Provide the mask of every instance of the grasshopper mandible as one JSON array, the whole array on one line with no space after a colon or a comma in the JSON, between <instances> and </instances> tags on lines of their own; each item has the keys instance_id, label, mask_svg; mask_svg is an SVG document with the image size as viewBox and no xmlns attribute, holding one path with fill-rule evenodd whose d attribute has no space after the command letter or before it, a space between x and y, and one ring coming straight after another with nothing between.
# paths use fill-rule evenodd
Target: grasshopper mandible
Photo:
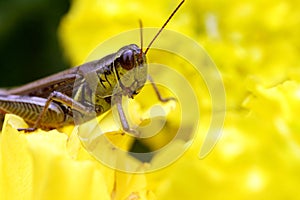
<instances>
[{"instance_id":1,"label":"grasshopper mandible","mask_svg":"<svg viewBox=\"0 0 300 200\"><path fill-rule=\"evenodd\" d=\"M182 0L175 9L151 41L143 53L142 47L142 26L140 21L141 39L141 48L134 44L124 46L115 53L106 56L101 59L89 62L42 79L33 82L20 87L1 91L0 96L0 114L10 113L15 114L23 118L31 127L29 128L19 128L18 130L28 132L41 128L47 130L74 123L73 114L77 112L87 117L84 119L89 120L93 113L100 115L107 111L111 108L112 94L116 85L121 89L114 97L123 131L134 133L136 132L130 128L122 107L122 97L125 96L132 98L142 89L147 79L150 81L160 101L165 102L175 98L163 98L160 94L155 84L147 71L146 55L152 44L174 15L184 2L184 0ZM92 89L88 79L90 74L94 74L93 81L96 81L97 86L96 90ZM121 81L121 77L129 71L132 72L128 78L126 83ZM72 94L75 89L76 93L75 96L82 101L78 102L72 98Z\"/></svg>"}]
</instances>

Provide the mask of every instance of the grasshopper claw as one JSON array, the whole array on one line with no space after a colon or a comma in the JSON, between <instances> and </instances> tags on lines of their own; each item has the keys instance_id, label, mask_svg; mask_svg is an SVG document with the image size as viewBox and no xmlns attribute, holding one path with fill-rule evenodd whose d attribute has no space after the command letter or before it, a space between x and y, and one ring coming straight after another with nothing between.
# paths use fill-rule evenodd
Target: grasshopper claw
<instances>
[{"instance_id":1,"label":"grasshopper claw","mask_svg":"<svg viewBox=\"0 0 300 200\"><path fill-rule=\"evenodd\" d=\"M25 133L29 133L34 131L38 128L19 128L16 130L20 131L24 131Z\"/></svg>"},{"instance_id":2,"label":"grasshopper claw","mask_svg":"<svg viewBox=\"0 0 300 200\"><path fill-rule=\"evenodd\" d=\"M124 131L138 138L142 135L141 134L138 130L134 129L133 129L129 128L131 129Z\"/></svg>"}]
</instances>

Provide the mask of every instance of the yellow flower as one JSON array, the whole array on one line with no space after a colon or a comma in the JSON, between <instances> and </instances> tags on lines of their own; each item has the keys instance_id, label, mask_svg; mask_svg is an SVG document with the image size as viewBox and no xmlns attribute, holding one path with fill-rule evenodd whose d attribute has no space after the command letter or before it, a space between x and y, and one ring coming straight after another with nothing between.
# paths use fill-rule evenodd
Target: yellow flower
<instances>
[{"instance_id":1,"label":"yellow flower","mask_svg":"<svg viewBox=\"0 0 300 200\"><path fill-rule=\"evenodd\" d=\"M300 106L299 102L300 83L295 81L288 81L270 88L262 87L260 83L253 83L254 85L249 96L242 105L248 110L228 111L222 137L212 153L203 160L197 160L198 147L193 145L185 155L178 161L170 167L150 175L149 182L156 182L154 193L161 199L196 199L200 197L212 199L243 199L247 198L256 199L281 199L286 198L295 199L299 194L298 187L299 181L298 170L300 163L299 153L300 153L299 127L298 116Z\"/></svg>"},{"instance_id":2,"label":"yellow flower","mask_svg":"<svg viewBox=\"0 0 300 200\"><path fill-rule=\"evenodd\" d=\"M93 199L172 199L296 199L299 195L300 140L299 135L300 90L299 31L300 22L299 3L292 1L217 1L190 0L185 3L168 25L167 28L186 34L204 46L221 72L226 90L227 112L223 129L217 126L215 131L222 131L222 137L210 155L203 159L199 159L200 148L210 127L212 110L211 92L207 81L196 76L189 62L181 57L172 57L165 52L161 52L153 49L149 51L148 60L171 66L185 78L193 88L201 114L195 138L191 140L178 140L153 157L150 163L144 163L111 148L104 152L100 147L106 144L96 133L93 139L83 131L93 126L82 126L78 128L79 137L92 140L84 149L73 136L68 137L56 131L35 133L27 135L16 132L14 128L19 127L21 122L11 115L7 116L1 137L0 172L0 199L36 198ZM170 0L158 1L116 0L112 1L82 0L73 0L70 12L62 19L59 34L67 56L74 65L82 64L98 44L123 31L138 28L138 19L142 19L144 26L161 26L177 3ZM140 141L152 151L165 146L173 138L180 125L187 132L198 119L193 115L189 115L182 119L178 118L182 113L180 109L187 104L187 110L191 113L197 108L190 98L179 98L179 103L162 106L167 114L166 123L161 133L150 139ZM138 107L128 109L134 124L150 125L148 110L157 99L150 85L146 85L133 103ZM122 166L132 164L140 174L134 174L116 171L94 159L91 155L96 157L105 156L113 161L118 156L127 162L121 162ZM108 134L110 141L120 149L127 151L134 140L128 136ZM160 71L164 80L171 83L176 94L187 92L177 78ZM201 54L193 54L192 49L170 39L174 50L182 50L202 59L201 65L206 65L209 59ZM115 133L115 128L110 116L103 121L107 132ZM186 149L190 148L171 165L166 164L169 158ZM127 41L115 41L112 46L123 46ZM102 53L106 51L114 52L118 50L104 45L108 49L101 49ZM163 96L173 95L173 91L163 90ZM154 43L165 44L163 35ZM139 45L139 32L135 31L136 40ZM160 124L160 115L153 122ZM143 175L146 170L152 171ZM220 114L225 110L219 109Z\"/></svg>"},{"instance_id":3,"label":"yellow flower","mask_svg":"<svg viewBox=\"0 0 300 200\"><path fill-rule=\"evenodd\" d=\"M82 148L78 146L76 158L70 151L68 145L75 145L69 143L68 136L55 130L47 132L43 131L37 131L31 134L19 133L15 128L27 126L22 119L13 115L6 115L1 137L0 145L1 149L0 160L1 171L0 176L1 199L100 199L134 199L134 197L142 199L147 199L154 195L146 187L146 181L144 175L137 175L122 173L104 166L99 162L95 160Z\"/></svg>"},{"instance_id":4,"label":"yellow flower","mask_svg":"<svg viewBox=\"0 0 300 200\"><path fill-rule=\"evenodd\" d=\"M4 199L79 199L88 198L93 199L94 195L100 195L108 199L109 195L108 188L105 183L105 178L94 163L88 160L79 162L71 159L66 149L67 135L55 131L45 132L41 131L31 134L20 134L15 127L23 127L27 125L16 117L12 115L7 115L3 127L1 140L3 193ZM93 183L98 184L101 189L90 187Z\"/></svg>"}]
</instances>

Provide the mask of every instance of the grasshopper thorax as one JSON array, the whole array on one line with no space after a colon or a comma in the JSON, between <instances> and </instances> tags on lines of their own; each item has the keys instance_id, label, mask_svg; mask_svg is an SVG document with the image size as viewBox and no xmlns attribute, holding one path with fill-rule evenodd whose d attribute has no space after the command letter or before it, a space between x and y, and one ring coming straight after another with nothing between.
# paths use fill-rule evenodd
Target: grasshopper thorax
<instances>
[{"instance_id":1,"label":"grasshopper thorax","mask_svg":"<svg viewBox=\"0 0 300 200\"><path fill-rule=\"evenodd\" d=\"M121 48L116 54L114 61L114 72L118 80L118 84L119 90L118 88L116 92L121 94L132 98L135 95L141 90L145 83L147 79L147 67L146 56L138 46L134 44L130 44Z\"/></svg>"}]
</instances>

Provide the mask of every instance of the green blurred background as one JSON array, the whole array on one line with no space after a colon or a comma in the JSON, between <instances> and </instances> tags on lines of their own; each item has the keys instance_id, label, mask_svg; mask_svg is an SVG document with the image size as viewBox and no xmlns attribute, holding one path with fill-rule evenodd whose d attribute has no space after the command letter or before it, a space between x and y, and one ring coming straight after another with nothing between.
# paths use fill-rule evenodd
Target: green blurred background
<instances>
[{"instance_id":1,"label":"green blurred background","mask_svg":"<svg viewBox=\"0 0 300 200\"><path fill-rule=\"evenodd\" d=\"M70 6L69 0L0 0L0 55L1 63L0 88L20 85L54 73L70 67L67 61L64 57L57 36L57 28L61 18L68 10Z\"/></svg>"}]
</instances>

